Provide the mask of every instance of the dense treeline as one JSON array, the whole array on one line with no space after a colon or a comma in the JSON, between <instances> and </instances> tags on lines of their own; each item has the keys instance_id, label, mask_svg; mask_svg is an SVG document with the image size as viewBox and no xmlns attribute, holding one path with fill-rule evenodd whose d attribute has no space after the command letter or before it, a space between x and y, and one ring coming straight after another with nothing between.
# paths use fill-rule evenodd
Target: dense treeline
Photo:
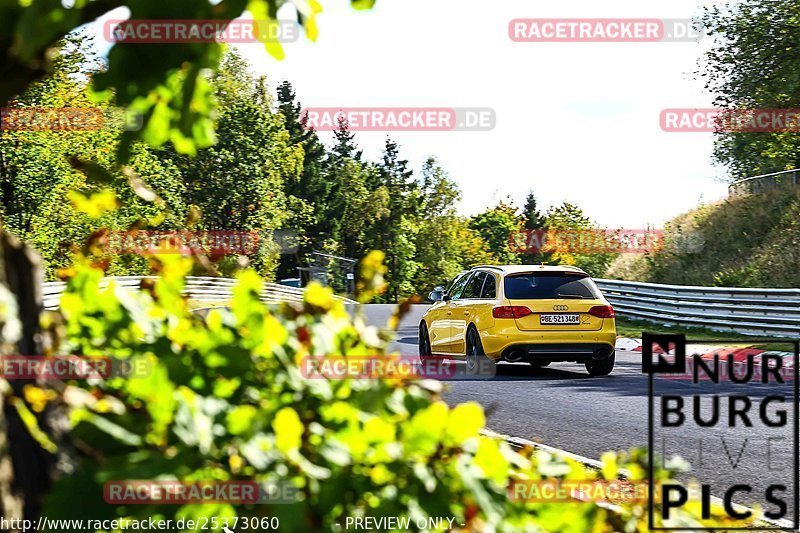
<instances>
[{"instance_id":1,"label":"dense treeline","mask_svg":"<svg viewBox=\"0 0 800 533\"><path fill-rule=\"evenodd\" d=\"M470 218L460 215L457 208L461 195L458 185L433 156L416 172L402 156L401 147L387 135L380 160L366 161L349 126L341 121L329 146L302 123L301 106L289 81L280 84L274 97L265 79L255 76L242 58L229 51L209 83L218 103L216 143L191 157L169 148L155 149L136 143L127 171L105 172L87 160L114 170L122 127L118 122L96 131L4 131L0 137L0 195L5 225L43 253L50 279L70 264L95 229L212 230L256 231L266 239L249 257L249 263L269 279L298 277L298 268L314 263L313 252L358 259L374 248L385 251L389 268L387 301L427 291L471 265L484 263L555 262L576 263L600 275L610 260L607 256L530 255L510 249L508 236L521 229L591 227L591 223L576 206L566 203L541 214L532 192L522 210L507 199ZM90 77L101 69L100 62L90 56L88 41L75 37L67 43L53 73L21 96L14 106L100 108L110 117L114 109L112 97L96 98L87 87ZM98 255L110 275L149 273L149 265L137 254ZM346 262L327 263L329 282L340 291L346 289ZM217 273L228 274L242 265L235 257L211 258Z\"/></svg>"}]
</instances>

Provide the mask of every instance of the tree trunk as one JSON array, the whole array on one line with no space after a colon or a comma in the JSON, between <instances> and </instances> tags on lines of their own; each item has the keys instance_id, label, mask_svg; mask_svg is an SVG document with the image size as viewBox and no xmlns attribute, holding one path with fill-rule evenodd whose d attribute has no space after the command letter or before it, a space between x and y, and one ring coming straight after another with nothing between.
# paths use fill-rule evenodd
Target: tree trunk
<instances>
[{"instance_id":1,"label":"tree trunk","mask_svg":"<svg viewBox=\"0 0 800 533\"><path fill-rule=\"evenodd\" d=\"M50 473L55 457L44 451L30 435L15 408L0 396L3 416L0 420L0 507L0 514L7 519L14 518L36 519L40 511L42 498L51 485ZM0 230L0 283L12 293L17 303L19 321L21 325L21 336L16 344L10 346L4 342L3 352L16 349L17 354L32 355L41 354L41 341L39 333L39 315L42 308L42 284L43 278L40 258L36 252L4 230ZM15 380L9 383L14 396L21 398L23 386L31 381Z\"/></svg>"}]
</instances>

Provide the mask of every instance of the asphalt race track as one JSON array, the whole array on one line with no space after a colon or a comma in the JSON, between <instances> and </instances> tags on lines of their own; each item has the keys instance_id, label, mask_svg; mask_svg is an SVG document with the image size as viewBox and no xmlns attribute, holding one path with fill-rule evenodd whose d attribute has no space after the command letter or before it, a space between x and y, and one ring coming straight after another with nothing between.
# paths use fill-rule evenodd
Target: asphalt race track
<instances>
[{"instance_id":1,"label":"asphalt race track","mask_svg":"<svg viewBox=\"0 0 800 533\"><path fill-rule=\"evenodd\" d=\"M455 404L472 400L480 403L487 411L487 426L496 432L537 441L589 458L599 460L603 452L609 450L623 450L647 445L648 379L641 369L641 355L636 352L617 351L615 369L609 377L591 378L583 366L572 363L554 363L544 369L534 370L527 364L500 364L496 377L486 380L449 382L445 398L448 403ZM737 483L748 483L754 487L754 498L736 497L735 502L745 504L764 500L764 487L779 480L786 480L789 489L783 496L792 509L792 450L790 425L780 429L781 435L768 443L765 436L743 428L726 428L723 433L691 424L684 427L657 430L656 449L662 448L666 457L679 454L694 466L682 480L697 479L712 486L712 495L721 497L723 489ZM417 325L427 306L417 305L402 321L392 348L408 355L417 354ZM656 392L687 395L703 385L660 379L655 380ZM383 327L393 307L388 305L371 305L364 307L369 324ZM754 417L758 416L758 396L767 393L763 389L753 392ZM728 416L723 406L722 416Z\"/></svg>"}]
</instances>

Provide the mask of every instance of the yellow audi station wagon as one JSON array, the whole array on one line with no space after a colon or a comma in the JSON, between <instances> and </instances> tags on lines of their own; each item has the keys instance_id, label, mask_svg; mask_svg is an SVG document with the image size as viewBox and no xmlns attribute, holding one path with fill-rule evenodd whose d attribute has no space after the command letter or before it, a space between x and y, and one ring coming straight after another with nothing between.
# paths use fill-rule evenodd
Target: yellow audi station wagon
<instances>
[{"instance_id":1,"label":"yellow audi station wagon","mask_svg":"<svg viewBox=\"0 0 800 533\"><path fill-rule=\"evenodd\" d=\"M500 266L481 266L459 273L446 289L439 287L428 295L434 303L424 315L419 325L419 355L424 360L434 357L465 359L468 373L477 373L481 365L493 365L498 362L526 362L535 367L543 367L555 361L583 363L592 376L608 375L615 365L615 313L587 273L577 267L522 265Z\"/></svg>"}]
</instances>

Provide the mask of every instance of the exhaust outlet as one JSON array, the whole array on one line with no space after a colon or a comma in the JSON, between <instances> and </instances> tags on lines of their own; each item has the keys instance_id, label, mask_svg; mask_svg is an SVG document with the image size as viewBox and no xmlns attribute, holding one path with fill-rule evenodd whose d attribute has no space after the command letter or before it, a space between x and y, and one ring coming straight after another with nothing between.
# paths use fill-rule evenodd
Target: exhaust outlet
<instances>
[{"instance_id":1,"label":"exhaust outlet","mask_svg":"<svg viewBox=\"0 0 800 533\"><path fill-rule=\"evenodd\" d=\"M519 351L512 351L506 356L506 360L510 362L516 362L520 361L523 355L523 352Z\"/></svg>"}]
</instances>

